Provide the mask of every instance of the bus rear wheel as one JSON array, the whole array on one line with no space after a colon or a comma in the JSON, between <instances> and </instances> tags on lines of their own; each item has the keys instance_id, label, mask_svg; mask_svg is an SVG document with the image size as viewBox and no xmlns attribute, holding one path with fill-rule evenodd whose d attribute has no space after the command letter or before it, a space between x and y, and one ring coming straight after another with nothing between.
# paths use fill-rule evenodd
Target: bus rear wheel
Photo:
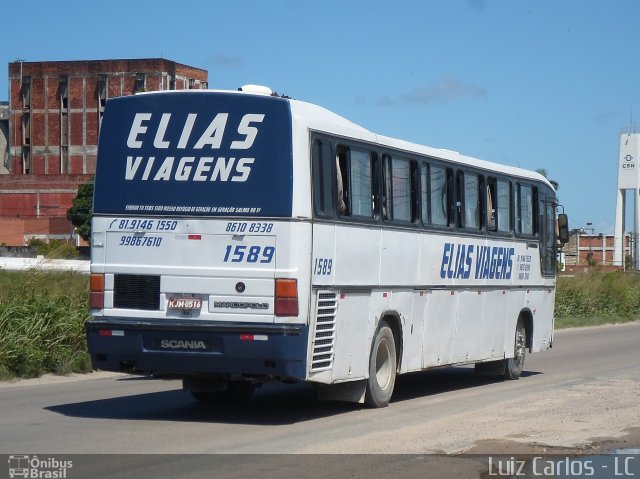
<instances>
[{"instance_id":1,"label":"bus rear wheel","mask_svg":"<svg viewBox=\"0 0 640 479\"><path fill-rule=\"evenodd\" d=\"M519 318L517 323L514 341L514 357L512 358L506 359L504 377L505 379L514 380L519 379L523 370L526 353L526 343L527 345L526 331L523 320Z\"/></svg>"},{"instance_id":2,"label":"bus rear wheel","mask_svg":"<svg viewBox=\"0 0 640 479\"><path fill-rule=\"evenodd\" d=\"M395 342L393 333L390 327L386 321L381 321L380 325L374 337L369 360L369 376L367 380L365 398L365 402L368 406L378 408L387 406L392 396L395 383L397 363Z\"/></svg>"}]
</instances>

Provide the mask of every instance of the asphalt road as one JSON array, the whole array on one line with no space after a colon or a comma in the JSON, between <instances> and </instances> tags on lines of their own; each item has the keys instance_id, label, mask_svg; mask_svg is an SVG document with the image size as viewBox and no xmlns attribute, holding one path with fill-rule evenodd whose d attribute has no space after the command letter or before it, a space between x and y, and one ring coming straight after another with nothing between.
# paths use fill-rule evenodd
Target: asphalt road
<instances>
[{"instance_id":1,"label":"asphalt road","mask_svg":"<svg viewBox=\"0 0 640 479\"><path fill-rule=\"evenodd\" d=\"M0 454L186 454L395 453L459 452L487 439L512 440L572 445L582 437L553 414L554 407L563 415L563 407L583 411L570 422L574 426L586 423L580 432L593 432L592 437L601 436L606 424L613 425L617 417L628 427L640 427L638 411L629 411L628 395L636 401L640 378L640 322L628 325L559 331L552 351L527 356L523 377L517 381L496 381L474 377L471 367L451 368L399 376L392 402L386 409L372 410L357 405L316 401L314 389L305 385L270 385L260 388L248 404L201 405L181 390L181 382L116 375L0 384ZM164 461L148 456L134 461L121 459L109 462L110 467L130 472L142 464L169 464L166 469L185 476L183 458ZM203 472L211 466L199 456L194 456L187 469ZM517 418L521 406L525 427L511 430L510 414ZM218 467L232 471L238 461L231 456ZM315 459L321 470L336 461ZM408 473L404 475L395 467L394 474L399 477L414 477ZM601 396L604 402L594 403L593 411L589 402ZM604 417L605 423L588 423ZM105 465L105 458L95 463Z\"/></svg>"}]
</instances>

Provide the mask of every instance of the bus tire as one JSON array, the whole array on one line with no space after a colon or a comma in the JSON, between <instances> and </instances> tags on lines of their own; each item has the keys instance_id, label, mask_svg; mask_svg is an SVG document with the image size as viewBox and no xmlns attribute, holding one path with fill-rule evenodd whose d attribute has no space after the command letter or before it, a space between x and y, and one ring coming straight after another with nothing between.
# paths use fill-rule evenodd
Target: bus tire
<instances>
[{"instance_id":1,"label":"bus tire","mask_svg":"<svg viewBox=\"0 0 640 479\"><path fill-rule=\"evenodd\" d=\"M366 385L365 402L368 406L377 408L386 407L391 399L395 383L397 363L395 341L393 333L390 327L386 321L381 321L374 337L369 359L369 375Z\"/></svg>"},{"instance_id":2,"label":"bus tire","mask_svg":"<svg viewBox=\"0 0 640 479\"><path fill-rule=\"evenodd\" d=\"M526 353L526 346L527 342L526 331L522 318L519 318L517 323L514 340L514 357L505 360L505 367L504 378L510 380L518 380L523 370Z\"/></svg>"}]
</instances>

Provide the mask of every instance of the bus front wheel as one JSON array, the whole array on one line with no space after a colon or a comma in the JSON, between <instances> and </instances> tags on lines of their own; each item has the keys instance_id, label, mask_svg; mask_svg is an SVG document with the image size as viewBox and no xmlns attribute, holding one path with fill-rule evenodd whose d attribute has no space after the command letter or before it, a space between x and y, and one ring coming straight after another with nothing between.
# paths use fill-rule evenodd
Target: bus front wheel
<instances>
[{"instance_id":1,"label":"bus front wheel","mask_svg":"<svg viewBox=\"0 0 640 479\"><path fill-rule=\"evenodd\" d=\"M393 333L390 327L386 321L381 321L380 325L375 335L373 342L369 360L369 376L367 380L365 399L365 403L369 406L378 408L387 406L392 396L395 383L397 363L395 342Z\"/></svg>"},{"instance_id":2,"label":"bus front wheel","mask_svg":"<svg viewBox=\"0 0 640 479\"><path fill-rule=\"evenodd\" d=\"M514 345L514 357L506 360L504 376L505 379L513 380L517 379L521 376L523 369L526 353L526 343L527 345L526 331L523 320L519 318L516 327Z\"/></svg>"}]
</instances>

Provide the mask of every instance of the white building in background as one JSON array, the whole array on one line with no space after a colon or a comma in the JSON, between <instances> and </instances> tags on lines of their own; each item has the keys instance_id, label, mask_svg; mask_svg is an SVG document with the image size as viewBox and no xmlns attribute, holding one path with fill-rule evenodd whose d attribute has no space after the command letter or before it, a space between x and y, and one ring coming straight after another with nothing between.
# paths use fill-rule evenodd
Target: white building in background
<instances>
[{"instance_id":1,"label":"white building in background","mask_svg":"<svg viewBox=\"0 0 640 479\"><path fill-rule=\"evenodd\" d=\"M629 132L620 135L620 151L618 175L618 182L616 208L616 219L614 239L614 266L623 266L624 262L623 247L623 239L625 228L626 200L627 199L626 190L633 190L634 220L632 237L634 245L632 255L634 260L633 265L634 269L640 269L640 243L637 239L640 228L640 206L639 202L640 190L640 133Z\"/></svg>"}]
</instances>

